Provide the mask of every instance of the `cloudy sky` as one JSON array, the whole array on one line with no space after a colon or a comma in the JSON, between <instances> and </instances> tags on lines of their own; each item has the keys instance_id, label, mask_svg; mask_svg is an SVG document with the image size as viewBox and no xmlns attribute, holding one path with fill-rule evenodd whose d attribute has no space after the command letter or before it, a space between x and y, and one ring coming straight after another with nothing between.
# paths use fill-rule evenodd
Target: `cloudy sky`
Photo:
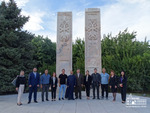
<instances>
[{"instance_id":1,"label":"cloudy sky","mask_svg":"<svg viewBox=\"0 0 150 113\"><path fill-rule=\"evenodd\" d=\"M101 32L102 36L105 34L112 33L113 36L117 35L119 32L125 30L127 27L130 32L135 31L137 31L137 39L140 41L144 41L145 36L149 41L150 39L150 0L15 0L18 5L22 10L22 14L27 16L31 16L29 21L24 27L24 29L29 31L35 34L36 35L42 35L46 37L47 36L54 42L56 42L57 16L57 12L70 11L72 11L73 15L73 39L74 41L77 37L84 38L85 33L84 32L84 26L85 18L84 16L85 8L100 8L101 12ZM6 2L10 0L5 0ZM0 0L0 2L2 1L4 0Z\"/></svg>"}]
</instances>

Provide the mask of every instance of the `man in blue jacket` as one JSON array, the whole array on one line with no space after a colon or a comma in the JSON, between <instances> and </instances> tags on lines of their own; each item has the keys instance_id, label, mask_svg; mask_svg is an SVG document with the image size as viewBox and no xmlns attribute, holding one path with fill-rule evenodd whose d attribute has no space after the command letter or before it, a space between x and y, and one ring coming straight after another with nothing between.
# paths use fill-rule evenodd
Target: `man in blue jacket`
<instances>
[{"instance_id":1,"label":"man in blue jacket","mask_svg":"<svg viewBox=\"0 0 150 113\"><path fill-rule=\"evenodd\" d=\"M45 72L41 77L40 81L42 92L42 102L44 102L44 92L46 92L46 101L50 101L48 99L48 93L50 85L50 75L48 73L48 69L46 69Z\"/></svg>"},{"instance_id":2,"label":"man in blue jacket","mask_svg":"<svg viewBox=\"0 0 150 113\"><path fill-rule=\"evenodd\" d=\"M37 103L37 88L39 87L40 83L40 76L38 72L37 74L37 68L35 68L34 67L33 72L32 71L29 75L28 85L29 83L29 99L28 104L32 103L31 102L32 96L32 92L34 92L34 102Z\"/></svg>"},{"instance_id":3,"label":"man in blue jacket","mask_svg":"<svg viewBox=\"0 0 150 113\"><path fill-rule=\"evenodd\" d=\"M106 69L104 68L102 69L101 78L101 83L102 95L102 99L104 99L104 89L106 92L106 99L108 99L108 85L109 75L110 74L106 73Z\"/></svg>"}]
</instances>

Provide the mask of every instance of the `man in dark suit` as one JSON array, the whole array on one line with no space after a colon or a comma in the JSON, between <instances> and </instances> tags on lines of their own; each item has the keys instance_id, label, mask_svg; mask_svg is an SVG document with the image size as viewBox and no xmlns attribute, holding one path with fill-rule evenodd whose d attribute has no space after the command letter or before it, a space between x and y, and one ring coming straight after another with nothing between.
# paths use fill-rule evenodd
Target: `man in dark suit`
<instances>
[{"instance_id":1,"label":"man in dark suit","mask_svg":"<svg viewBox=\"0 0 150 113\"><path fill-rule=\"evenodd\" d=\"M38 72L37 74L37 68L35 68L34 67L33 72L32 71L29 75L28 85L29 83L29 99L28 104L32 103L31 102L32 96L32 92L34 92L34 102L37 103L37 88L39 87L40 83L40 76Z\"/></svg>"},{"instance_id":2,"label":"man in dark suit","mask_svg":"<svg viewBox=\"0 0 150 113\"><path fill-rule=\"evenodd\" d=\"M80 100L81 98L81 92L83 84L84 79L82 74L80 73L80 69L77 69L77 72L75 76L76 78L76 82L75 95L77 100L78 98L78 93L79 95Z\"/></svg>"},{"instance_id":3,"label":"man in dark suit","mask_svg":"<svg viewBox=\"0 0 150 113\"><path fill-rule=\"evenodd\" d=\"M92 80L93 92L93 99L95 99L95 87L97 90L97 99L101 99L99 97L99 87L101 84L101 77L99 73L97 73L97 69L95 67L94 72L91 76L92 76Z\"/></svg>"}]
</instances>

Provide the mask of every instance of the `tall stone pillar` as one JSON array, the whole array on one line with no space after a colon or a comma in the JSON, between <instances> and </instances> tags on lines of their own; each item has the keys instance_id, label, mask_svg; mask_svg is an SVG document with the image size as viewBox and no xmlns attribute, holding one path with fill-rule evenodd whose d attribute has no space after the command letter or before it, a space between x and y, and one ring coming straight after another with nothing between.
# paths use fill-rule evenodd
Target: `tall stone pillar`
<instances>
[{"instance_id":1,"label":"tall stone pillar","mask_svg":"<svg viewBox=\"0 0 150 113\"><path fill-rule=\"evenodd\" d=\"M56 59L56 72L58 76L60 74L62 69L65 69L66 70L66 74L69 75L71 70L72 70L72 12L58 12L57 17L57 42Z\"/></svg>"},{"instance_id":2,"label":"tall stone pillar","mask_svg":"<svg viewBox=\"0 0 150 113\"><path fill-rule=\"evenodd\" d=\"M100 74L101 72L101 34L100 17L100 9L98 8L89 8L85 10L85 71L88 70L89 70L89 71L91 75L94 71L94 68L97 68L97 70Z\"/></svg>"}]
</instances>

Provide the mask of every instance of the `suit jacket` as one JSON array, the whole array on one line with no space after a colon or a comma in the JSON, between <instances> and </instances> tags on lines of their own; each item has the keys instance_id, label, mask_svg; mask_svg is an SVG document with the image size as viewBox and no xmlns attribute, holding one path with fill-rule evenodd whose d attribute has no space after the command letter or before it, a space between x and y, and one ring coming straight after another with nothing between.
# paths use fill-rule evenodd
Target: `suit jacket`
<instances>
[{"instance_id":1,"label":"suit jacket","mask_svg":"<svg viewBox=\"0 0 150 113\"><path fill-rule=\"evenodd\" d=\"M88 77L88 81L86 81L86 74L84 77L84 85L87 86L87 85L90 86L92 81L92 78L90 74Z\"/></svg>"},{"instance_id":2,"label":"suit jacket","mask_svg":"<svg viewBox=\"0 0 150 113\"><path fill-rule=\"evenodd\" d=\"M84 79L82 74L79 74L79 78L77 73L76 75L75 73L76 81L76 86L82 87L81 86L81 84L83 84Z\"/></svg>"},{"instance_id":3,"label":"suit jacket","mask_svg":"<svg viewBox=\"0 0 150 113\"><path fill-rule=\"evenodd\" d=\"M56 76L55 83L53 83L53 77L51 77L50 82L52 88L54 84L57 89L57 86L58 80Z\"/></svg>"},{"instance_id":4,"label":"suit jacket","mask_svg":"<svg viewBox=\"0 0 150 113\"><path fill-rule=\"evenodd\" d=\"M127 85L127 77L125 75L122 79L122 82L121 79L121 75L118 80L119 85L120 84L123 84L124 89Z\"/></svg>"},{"instance_id":5,"label":"suit jacket","mask_svg":"<svg viewBox=\"0 0 150 113\"><path fill-rule=\"evenodd\" d=\"M29 77L28 84L34 86L40 85L40 77L39 73L36 73L36 79L34 73L32 71L29 75Z\"/></svg>"},{"instance_id":6,"label":"suit jacket","mask_svg":"<svg viewBox=\"0 0 150 113\"><path fill-rule=\"evenodd\" d=\"M101 84L101 77L99 73L94 73L91 75L92 79L92 84L95 86L99 86L97 85Z\"/></svg>"}]
</instances>

